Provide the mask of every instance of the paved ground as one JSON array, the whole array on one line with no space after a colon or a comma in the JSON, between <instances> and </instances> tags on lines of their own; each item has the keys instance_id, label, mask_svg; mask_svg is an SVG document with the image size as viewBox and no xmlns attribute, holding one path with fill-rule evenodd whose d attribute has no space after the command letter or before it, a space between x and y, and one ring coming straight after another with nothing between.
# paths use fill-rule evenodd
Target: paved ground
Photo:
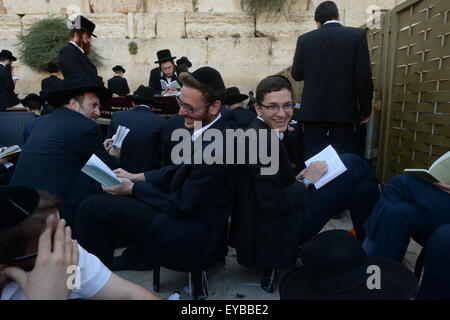
<instances>
[{"instance_id":1,"label":"paved ground","mask_svg":"<svg viewBox=\"0 0 450 320\"><path fill-rule=\"evenodd\" d=\"M279 270L277 273L275 293L271 294L267 293L260 288L260 282L261 274L259 270L246 268L241 266L237 263L234 249L230 249L226 261L226 265L218 265L207 272L208 276L210 300L279 300L278 286L281 279L288 270ZM160 297L167 298L173 291L180 291L183 299L190 299L189 295L183 291L183 287L188 286L188 275L185 273L175 272L161 267L161 289L159 293ZM152 290L152 271L125 271L117 273L121 276ZM347 230L351 229L351 220L347 214L341 219L333 219L325 226L323 230L338 229L343 229ZM404 264L412 269L414 265L421 247L412 240L405 258Z\"/></svg>"}]
</instances>

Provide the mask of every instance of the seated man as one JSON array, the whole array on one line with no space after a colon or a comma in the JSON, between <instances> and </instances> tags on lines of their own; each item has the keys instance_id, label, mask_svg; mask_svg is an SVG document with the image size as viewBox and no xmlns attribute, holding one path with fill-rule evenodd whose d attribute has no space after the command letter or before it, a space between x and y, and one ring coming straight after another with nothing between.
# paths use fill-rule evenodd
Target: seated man
<instances>
[{"instance_id":1,"label":"seated man","mask_svg":"<svg viewBox=\"0 0 450 320\"><path fill-rule=\"evenodd\" d=\"M94 153L113 170L119 166L120 149L109 148L109 154L103 143L103 139L100 127L95 121L100 115L100 102L109 99L110 95L106 88L100 86L90 78L85 76L75 78L68 78L64 80L62 89L53 93L49 98L54 106L61 107L40 121L34 128L19 158L11 183L13 185L24 185L49 192L63 199L63 206L60 211L62 216L76 233L75 222L76 207L88 196L101 191L100 185L80 170Z\"/></svg>"},{"instance_id":2,"label":"seated man","mask_svg":"<svg viewBox=\"0 0 450 320\"><path fill-rule=\"evenodd\" d=\"M101 263L98 258L84 250L77 242L72 240L70 227L66 227L65 221L59 219L58 209L61 201L49 193L22 186L0 187L0 206L2 210L0 221L0 294L1 300L49 299L69 299L125 300L138 299L155 300L159 298L149 291L142 287L125 280L114 274ZM68 277L73 277L73 281Z\"/></svg>"},{"instance_id":3,"label":"seated man","mask_svg":"<svg viewBox=\"0 0 450 320\"><path fill-rule=\"evenodd\" d=\"M181 72L185 72L186 70L180 67L175 65L173 60L177 57L172 57L170 50L166 49L157 52L158 60L154 62L160 65L159 67L152 69L150 75L149 81L149 85L155 92L155 93L164 95L176 91L175 89L171 89L163 90L161 84L161 80L163 80L169 84L174 81L176 81Z\"/></svg>"},{"instance_id":4,"label":"seated man","mask_svg":"<svg viewBox=\"0 0 450 320\"><path fill-rule=\"evenodd\" d=\"M119 185L104 189L108 194L96 195L86 200L80 207L78 211L79 242L90 252L98 256L106 266L112 266L115 242L119 240L129 246L142 247L142 251L149 260L156 264L180 271L199 271L223 258L226 252L226 228L232 211L234 200L235 167L217 163L207 164L201 158L198 162L194 156L209 147L210 141L204 141L202 136L213 132L224 132L225 124L220 112L225 93L225 85L219 72L209 67L204 67L197 70L192 74L184 73L179 77L183 84L178 102L180 106L179 115L183 117L185 129L180 129L176 131L185 135L182 161L161 169L139 174L131 174L119 169L114 172L124 181ZM191 154L192 144L196 150Z\"/></svg>"},{"instance_id":5,"label":"seated man","mask_svg":"<svg viewBox=\"0 0 450 320\"><path fill-rule=\"evenodd\" d=\"M238 263L249 267L264 268L291 268L296 266L299 247L306 241L318 233L335 214L348 208L359 240L363 242L364 236L362 226L379 197L378 183L373 171L365 161L354 155L342 155L341 159L348 170L318 190L313 186L327 171L327 163L323 161L313 163L297 175L294 174L291 161L284 145L284 136L293 114L294 107L292 86L287 78L280 76L270 76L260 81L256 93L256 108L258 119L247 129L247 133L255 132L258 139L258 155L270 155L271 159L278 159L271 172L263 173L263 169L269 169L269 165L262 163L261 159L255 164L248 162L239 175L237 186L238 192L237 206L233 214L231 241L237 250ZM255 153L250 150L246 153L250 156ZM265 145L269 150L263 150Z\"/></svg>"},{"instance_id":6,"label":"seated man","mask_svg":"<svg viewBox=\"0 0 450 320\"><path fill-rule=\"evenodd\" d=\"M414 238L418 243L425 246L430 235L441 225L450 224L450 185L436 183L432 184L418 180L410 176L404 175L397 175L386 184L379 200L364 227L368 238L363 245L369 255L383 256L401 262L403 259L409 244L410 238Z\"/></svg>"},{"instance_id":7,"label":"seated man","mask_svg":"<svg viewBox=\"0 0 450 320\"><path fill-rule=\"evenodd\" d=\"M41 117L44 109L45 101L43 98L38 95L34 94L28 94L22 101L23 106L26 107L27 111L35 113L35 118L29 121L26 126L23 133L24 139L24 144L26 142L36 124L42 119Z\"/></svg>"},{"instance_id":8,"label":"seated man","mask_svg":"<svg viewBox=\"0 0 450 320\"><path fill-rule=\"evenodd\" d=\"M243 103L248 97L247 95L241 94L237 87L231 87L227 89L225 101L226 106L232 113L234 118L237 123L237 127L244 129L248 127L256 118L256 114L244 108Z\"/></svg>"}]
</instances>

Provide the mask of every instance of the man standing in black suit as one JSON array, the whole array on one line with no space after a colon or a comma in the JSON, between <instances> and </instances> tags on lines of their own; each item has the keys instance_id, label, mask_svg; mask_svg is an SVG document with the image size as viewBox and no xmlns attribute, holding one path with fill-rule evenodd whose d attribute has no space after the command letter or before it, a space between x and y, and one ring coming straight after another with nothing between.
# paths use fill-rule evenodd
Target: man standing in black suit
<instances>
[{"instance_id":1,"label":"man standing in black suit","mask_svg":"<svg viewBox=\"0 0 450 320\"><path fill-rule=\"evenodd\" d=\"M132 173L138 173L162 168L161 143L161 129L166 125L166 120L157 115L151 111L150 107L160 105L160 102L153 99L154 93L152 89L141 85L131 96L127 96L133 103L134 109L125 111L115 112L112 117L111 122L108 128L107 138L111 138L116 132L120 125L130 129L130 131L124 140L122 146L122 154L120 160L121 166L123 169Z\"/></svg>"},{"instance_id":2,"label":"man standing in black suit","mask_svg":"<svg viewBox=\"0 0 450 320\"><path fill-rule=\"evenodd\" d=\"M157 52L158 61L155 61L155 63L159 64L159 67L152 69L150 74L149 85L157 94L165 94L170 93L176 91L173 89L163 90L160 81L163 80L170 84L171 82L176 81L178 77L181 72L185 72L186 70L180 67L175 65L174 60L177 57L172 57L171 53L169 49L165 49Z\"/></svg>"},{"instance_id":3,"label":"man standing in black suit","mask_svg":"<svg viewBox=\"0 0 450 320\"><path fill-rule=\"evenodd\" d=\"M50 62L47 67L47 71L50 73L50 77L44 78L41 82L41 90L44 91L50 91L48 90L55 91L61 89L62 85L62 81L58 76L59 69L58 65L52 62Z\"/></svg>"},{"instance_id":4,"label":"man standing in black suit","mask_svg":"<svg viewBox=\"0 0 450 320\"><path fill-rule=\"evenodd\" d=\"M130 93L130 91L127 80L124 78L124 74L126 71L122 66L118 65L112 69L114 73L114 77L108 80L108 88L114 96L124 96Z\"/></svg>"},{"instance_id":5,"label":"man standing in black suit","mask_svg":"<svg viewBox=\"0 0 450 320\"><path fill-rule=\"evenodd\" d=\"M19 158L11 183L13 185L24 185L47 191L61 198L64 203L60 213L70 226L75 229L75 216L78 205L88 196L101 191L100 185L80 170L94 153L113 170L119 166L120 149L109 148L108 152L105 148L100 127L94 120L100 116L100 102L110 98L110 92L105 88L100 86L89 77L83 76L64 80L62 89L47 97L54 106L63 106L41 120L35 126Z\"/></svg>"},{"instance_id":6,"label":"man standing in black suit","mask_svg":"<svg viewBox=\"0 0 450 320\"><path fill-rule=\"evenodd\" d=\"M355 132L355 126L368 121L371 113L373 92L371 69L366 33L364 29L345 27L339 22L339 12L335 3L331 1L325 1L318 6L315 12L315 19L319 29L299 36L291 73L293 78L298 81L304 81L300 117L304 124L305 149L307 159L331 144L339 154L353 151Z\"/></svg>"},{"instance_id":7,"label":"man standing in black suit","mask_svg":"<svg viewBox=\"0 0 450 320\"><path fill-rule=\"evenodd\" d=\"M0 111L3 111L10 107L14 106L20 103L17 96L14 92L15 86L12 76L11 68L13 61L17 60L10 51L6 50L2 50L0 53Z\"/></svg>"},{"instance_id":8,"label":"man standing in black suit","mask_svg":"<svg viewBox=\"0 0 450 320\"><path fill-rule=\"evenodd\" d=\"M78 16L73 22L70 34L70 42L65 47L60 50L59 57L59 65L65 79L66 78L79 75L85 75L91 78L101 86L103 82L99 79L97 69L87 56L90 52L91 48L91 37L97 37L93 33L96 26L93 22L82 16Z\"/></svg>"}]
</instances>

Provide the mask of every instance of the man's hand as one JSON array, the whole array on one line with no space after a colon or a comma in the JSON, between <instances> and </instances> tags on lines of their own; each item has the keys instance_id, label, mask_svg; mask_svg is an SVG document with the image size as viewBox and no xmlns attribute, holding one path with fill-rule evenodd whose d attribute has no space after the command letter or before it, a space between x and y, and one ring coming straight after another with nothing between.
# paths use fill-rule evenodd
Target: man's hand
<instances>
[{"instance_id":1,"label":"man's hand","mask_svg":"<svg viewBox=\"0 0 450 320\"><path fill-rule=\"evenodd\" d=\"M302 180L305 176L306 168L304 169L296 176L296 180Z\"/></svg>"},{"instance_id":2,"label":"man's hand","mask_svg":"<svg viewBox=\"0 0 450 320\"><path fill-rule=\"evenodd\" d=\"M303 177L306 178L310 179L313 183L315 183L328 171L327 164L325 161L316 161L312 163L311 163L309 167L308 167L304 170Z\"/></svg>"},{"instance_id":3,"label":"man's hand","mask_svg":"<svg viewBox=\"0 0 450 320\"><path fill-rule=\"evenodd\" d=\"M370 118L370 116L366 117L361 117L360 124L365 124L369 122Z\"/></svg>"},{"instance_id":4,"label":"man's hand","mask_svg":"<svg viewBox=\"0 0 450 320\"><path fill-rule=\"evenodd\" d=\"M114 98L118 98L121 97L117 94L113 93L112 96Z\"/></svg>"},{"instance_id":5,"label":"man's hand","mask_svg":"<svg viewBox=\"0 0 450 320\"><path fill-rule=\"evenodd\" d=\"M173 88L169 88L162 92L163 95L166 94L172 93L178 90Z\"/></svg>"},{"instance_id":6,"label":"man's hand","mask_svg":"<svg viewBox=\"0 0 450 320\"><path fill-rule=\"evenodd\" d=\"M127 179L121 179L123 180L121 184L112 187L108 187L102 186L103 190L108 193L112 195L116 195L127 196L132 194L132 191L134 184L131 180Z\"/></svg>"},{"instance_id":7,"label":"man's hand","mask_svg":"<svg viewBox=\"0 0 450 320\"><path fill-rule=\"evenodd\" d=\"M120 158L121 154L121 148L113 147L109 150L109 154L117 158Z\"/></svg>"},{"instance_id":8,"label":"man's hand","mask_svg":"<svg viewBox=\"0 0 450 320\"><path fill-rule=\"evenodd\" d=\"M136 174L134 174L130 173L123 169L120 168L113 171L116 175L118 178L132 180L130 181L136 182L141 181L145 181L145 177L144 173Z\"/></svg>"},{"instance_id":9,"label":"man's hand","mask_svg":"<svg viewBox=\"0 0 450 320\"><path fill-rule=\"evenodd\" d=\"M444 192L450 195L450 185L443 183L434 183L435 186Z\"/></svg>"},{"instance_id":10,"label":"man's hand","mask_svg":"<svg viewBox=\"0 0 450 320\"><path fill-rule=\"evenodd\" d=\"M113 141L113 139L106 139L103 143L104 146L106 150L107 151L109 152L112 147Z\"/></svg>"},{"instance_id":11,"label":"man's hand","mask_svg":"<svg viewBox=\"0 0 450 320\"><path fill-rule=\"evenodd\" d=\"M47 219L46 228L39 238L38 249L38 253L35 265L32 271L28 273L17 267L8 267L0 272L10 278L20 285L28 299L45 300L67 300L70 292L67 281L70 274L67 273L70 266L78 266L78 255L79 257L77 242L72 240L70 227L65 227L66 223L63 219L59 221L53 239L52 238L52 226L56 218L53 214Z\"/></svg>"}]
</instances>

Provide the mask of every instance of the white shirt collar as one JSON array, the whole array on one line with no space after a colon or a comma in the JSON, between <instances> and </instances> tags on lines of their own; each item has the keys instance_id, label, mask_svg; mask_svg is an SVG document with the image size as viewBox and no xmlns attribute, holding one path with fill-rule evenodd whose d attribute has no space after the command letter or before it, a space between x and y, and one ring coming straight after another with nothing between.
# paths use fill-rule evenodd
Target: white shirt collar
<instances>
[{"instance_id":1,"label":"white shirt collar","mask_svg":"<svg viewBox=\"0 0 450 320\"><path fill-rule=\"evenodd\" d=\"M194 131L192 135L192 141L194 141L205 131L221 118L221 114L219 112L219 114L214 121L213 121L207 125L199 129L195 130Z\"/></svg>"},{"instance_id":2,"label":"white shirt collar","mask_svg":"<svg viewBox=\"0 0 450 320\"><path fill-rule=\"evenodd\" d=\"M340 21L336 20L328 20L330 21L326 21L324 24L324 25L332 23L337 23L342 25L342 23Z\"/></svg>"},{"instance_id":3,"label":"white shirt collar","mask_svg":"<svg viewBox=\"0 0 450 320\"><path fill-rule=\"evenodd\" d=\"M279 131L280 130L276 130L276 133L280 140L283 140L284 136L284 133ZM262 117L258 116L257 115L257 119L258 119L265 123L265 121Z\"/></svg>"},{"instance_id":4,"label":"white shirt collar","mask_svg":"<svg viewBox=\"0 0 450 320\"><path fill-rule=\"evenodd\" d=\"M139 107L145 107L149 109L152 109L148 106L143 104L140 104Z\"/></svg>"},{"instance_id":5,"label":"white shirt collar","mask_svg":"<svg viewBox=\"0 0 450 320\"><path fill-rule=\"evenodd\" d=\"M2 63L0 63L2 65L5 67L6 67L6 64Z\"/></svg>"},{"instance_id":6,"label":"white shirt collar","mask_svg":"<svg viewBox=\"0 0 450 320\"><path fill-rule=\"evenodd\" d=\"M83 49L76 44L75 42L71 41L69 42L71 43L77 47L83 54L85 53Z\"/></svg>"}]
</instances>

